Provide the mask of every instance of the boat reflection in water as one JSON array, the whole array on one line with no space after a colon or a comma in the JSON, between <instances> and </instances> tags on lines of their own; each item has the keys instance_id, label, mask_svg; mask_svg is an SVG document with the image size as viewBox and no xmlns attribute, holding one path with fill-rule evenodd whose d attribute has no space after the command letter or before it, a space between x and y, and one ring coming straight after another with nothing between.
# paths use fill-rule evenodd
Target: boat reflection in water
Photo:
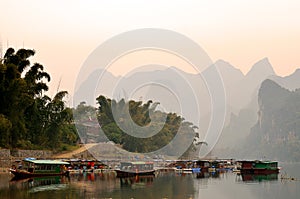
<instances>
[{"instance_id":1,"label":"boat reflection in water","mask_svg":"<svg viewBox=\"0 0 300 199\"><path fill-rule=\"evenodd\" d=\"M216 171L217 172L201 172L196 174L196 178L211 178L209 177L215 178L219 178L220 176L220 172Z\"/></svg>"},{"instance_id":2,"label":"boat reflection in water","mask_svg":"<svg viewBox=\"0 0 300 199\"><path fill-rule=\"evenodd\" d=\"M260 174L240 174L243 182L255 182L272 181L277 181L278 179L278 174L274 173L275 174L264 174L266 175Z\"/></svg>"},{"instance_id":3,"label":"boat reflection in water","mask_svg":"<svg viewBox=\"0 0 300 199\"><path fill-rule=\"evenodd\" d=\"M127 177L122 177L118 179L120 179L120 183L121 187L129 187L134 189L137 188L145 188L152 185L154 180L154 175L145 175L147 176L143 176Z\"/></svg>"},{"instance_id":4,"label":"boat reflection in water","mask_svg":"<svg viewBox=\"0 0 300 199\"><path fill-rule=\"evenodd\" d=\"M49 191L65 189L67 186L69 182L69 178L65 176L48 176L46 177L38 177L28 178L24 179L12 178L10 182L10 187L16 187L19 189L25 189L31 192Z\"/></svg>"}]
</instances>

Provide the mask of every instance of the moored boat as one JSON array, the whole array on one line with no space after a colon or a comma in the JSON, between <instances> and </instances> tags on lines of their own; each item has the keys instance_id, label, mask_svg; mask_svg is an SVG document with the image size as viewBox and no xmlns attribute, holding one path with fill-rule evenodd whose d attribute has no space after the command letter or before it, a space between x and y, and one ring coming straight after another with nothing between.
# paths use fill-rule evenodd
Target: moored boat
<instances>
[{"instance_id":1,"label":"moored boat","mask_svg":"<svg viewBox=\"0 0 300 199\"><path fill-rule=\"evenodd\" d=\"M241 168L240 170L242 174L274 174L279 173L278 162L272 161L240 161L241 163Z\"/></svg>"},{"instance_id":2,"label":"moored boat","mask_svg":"<svg viewBox=\"0 0 300 199\"><path fill-rule=\"evenodd\" d=\"M34 177L53 176L68 175L69 173L66 168L66 166L70 163L57 160L43 160L29 159L25 159L22 164L22 168L14 169L10 169L10 173L14 174L15 178L29 178Z\"/></svg>"},{"instance_id":3,"label":"moored boat","mask_svg":"<svg viewBox=\"0 0 300 199\"><path fill-rule=\"evenodd\" d=\"M196 160L195 162L194 160L194 164L193 167L196 168L200 168L201 172L208 172L210 167L211 167L211 165L210 161L206 160Z\"/></svg>"},{"instance_id":4,"label":"moored boat","mask_svg":"<svg viewBox=\"0 0 300 199\"><path fill-rule=\"evenodd\" d=\"M154 175L155 170L154 169L153 162L121 162L120 164L120 168L115 170L117 174L117 177L128 177L139 176Z\"/></svg>"}]
</instances>

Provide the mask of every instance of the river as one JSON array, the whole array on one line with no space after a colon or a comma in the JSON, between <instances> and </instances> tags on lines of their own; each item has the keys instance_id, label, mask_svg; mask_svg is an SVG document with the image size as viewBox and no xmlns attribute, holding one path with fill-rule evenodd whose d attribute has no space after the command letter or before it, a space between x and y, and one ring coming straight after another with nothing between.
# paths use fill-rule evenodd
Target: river
<instances>
[{"instance_id":1,"label":"river","mask_svg":"<svg viewBox=\"0 0 300 199\"><path fill-rule=\"evenodd\" d=\"M279 175L265 176L242 176L231 172L227 172L192 174L180 174L172 172L166 173L160 173L154 177L126 178L122 179L116 178L113 173L85 174L72 174L69 178L65 177L38 178L19 181L11 181L12 176L9 174L0 174L0 198L5 199L12 198L17 199L21 198L48 199L53 198L57 199L62 198L66 199L85 198L111 198L158 199L162 198L173 199L210 199L214 198L231 199L239 198L246 199L300 199L300 173L299 171L300 163L280 163L282 168ZM286 179L280 179L283 175Z\"/></svg>"}]
</instances>

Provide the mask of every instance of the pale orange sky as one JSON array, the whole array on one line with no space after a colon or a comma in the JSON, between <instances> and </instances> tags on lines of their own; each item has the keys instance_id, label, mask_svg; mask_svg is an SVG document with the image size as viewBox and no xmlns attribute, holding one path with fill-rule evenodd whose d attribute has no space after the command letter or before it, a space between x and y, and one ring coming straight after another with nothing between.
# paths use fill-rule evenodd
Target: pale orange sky
<instances>
[{"instance_id":1,"label":"pale orange sky","mask_svg":"<svg viewBox=\"0 0 300 199\"><path fill-rule=\"evenodd\" d=\"M37 51L34 60L43 64L52 77L50 94L54 93L61 78L60 89L65 89L73 93L76 78L81 66L90 53L103 42L115 35L138 28L160 28L172 30L185 35L199 44L207 53L214 62L221 58L241 70L244 74L248 72L253 64L263 58L268 57L278 75L285 76L290 74L300 67L300 11L300 2L296 0L291 1L277 0L267 0L262 2L258 0L246 1L231 0L225 1L210 0L200 1L148 1L142 0L124 1L45 1L31 0L27 1L7 0L2 0L0 4L0 39L4 51L8 45L17 48L32 48Z\"/></svg>"}]
</instances>

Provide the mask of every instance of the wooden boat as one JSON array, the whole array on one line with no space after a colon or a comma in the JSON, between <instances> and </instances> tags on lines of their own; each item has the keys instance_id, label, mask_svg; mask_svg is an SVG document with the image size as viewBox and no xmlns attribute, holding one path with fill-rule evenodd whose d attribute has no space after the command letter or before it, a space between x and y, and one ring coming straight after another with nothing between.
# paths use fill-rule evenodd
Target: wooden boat
<instances>
[{"instance_id":1,"label":"wooden boat","mask_svg":"<svg viewBox=\"0 0 300 199\"><path fill-rule=\"evenodd\" d=\"M22 168L20 169L10 169L10 171L15 177L20 179L23 178L39 177L48 176L53 176L68 175L69 173L64 165L68 165L70 163L57 160L41 160L29 159L25 159L22 164Z\"/></svg>"},{"instance_id":2,"label":"wooden boat","mask_svg":"<svg viewBox=\"0 0 300 199\"><path fill-rule=\"evenodd\" d=\"M278 162L272 161L240 161L241 163L241 174L265 174L263 175L271 174L275 174L279 173Z\"/></svg>"},{"instance_id":3,"label":"wooden boat","mask_svg":"<svg viewBox=\"0 0 300 199\"><path fill-rule=\"evenodd\" d=\"M116 174L117 172L117 177L130 177L139 176L154 175L155 169L154 171L153 162L121 162L120 165L120 169L115 169Z\"/></svg>"}]
</instances>

